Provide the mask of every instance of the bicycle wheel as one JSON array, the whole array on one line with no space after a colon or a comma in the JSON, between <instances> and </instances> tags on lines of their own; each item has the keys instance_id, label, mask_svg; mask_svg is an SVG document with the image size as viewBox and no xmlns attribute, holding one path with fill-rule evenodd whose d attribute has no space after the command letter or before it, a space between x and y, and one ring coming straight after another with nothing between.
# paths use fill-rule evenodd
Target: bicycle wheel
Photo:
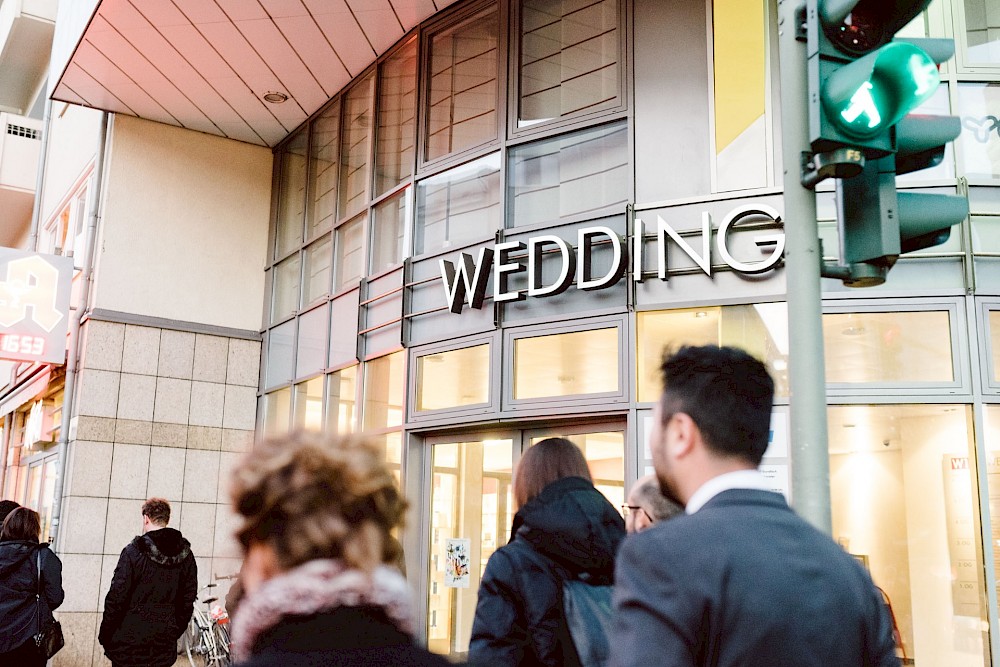
<instances>
[{"instance_id":1,"label":"bicycle wheel","mask_svg":"<svg viewBox=\"0 0 1000 667\"><path fill-rule=\"evenodd\" d=\"M205 646L204 637L205 634L199 624L196 616L193 616L180 640L181 646L181 653L185 654L191 667L207 667L207 663L206 656L208 653Z\"/></svg>"},{"instance_id":2,"label":"bicycle wheel","mask_svg":"<svg viewBox=\"0 0 1000 667\"><path fill-rule=\"evenodd\" d=\"M229 634L227 628L214 622L211 627L213 636L214 648L211 655L212 655L211 665L215 667L229 667L231 663L229 648Z\"/></svg>"}]
</instances>

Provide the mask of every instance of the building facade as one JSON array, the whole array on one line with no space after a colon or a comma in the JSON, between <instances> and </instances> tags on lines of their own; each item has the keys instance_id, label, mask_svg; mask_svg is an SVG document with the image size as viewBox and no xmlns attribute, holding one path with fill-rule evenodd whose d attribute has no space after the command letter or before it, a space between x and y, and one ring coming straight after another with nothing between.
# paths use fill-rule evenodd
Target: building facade
<instances>
[{"instance_id":1,"label":"building facade","mask_svg":"<svg viewBox=\"0 0 1000 667\"><path fill-rule=\"evenodd\" d=\"M775 1L558 0L153 2L103 0L59 8L50 97L74 105L51 123L52 151L60 151L57 132L86 117L92 136L99 109L114 113L105 150L93 292L84 314L74 427L65 442L27 455L18 415L31 406L12 386L4 430L11 442L3 494L45 505L49 462L69 456L63 509L65 562L82 576L64 613L82 647L93 632L109 571L140 499L157 492L180 502L180 528L197 536L206 581L238 566L224 492L226 469L253 438L299 428L365 433L380 442L413 507L403 537L424 639L433 650L459 657L467 650L479 577L489 555L510 537L512 472L522 452L544 436L566 435L582 446L598 486L617 507L631 482L652 467L646 439L658 390L657 364L666 346L713 343L742 346L768 363L779 389L764 472L791 497L787 366L790 331L782 256L784 226L783 204ZM908 189L967 195L972 213L947 244L901 258L882 287L858 290L823 282L833 538L866 565L893 611L907 665L985 665L998 661L997 550L1000 544L1000 289L1000 14L989 0L936 0L904 31L908 36L954 37L957 56L942 68L943 84L920 113L959 115L964 130L940 166L900 178ZM49 156L50 174L66 173L43 208L45 221L78 199L85 167ZM834 193L821 187L817 199L825 255L837 256ZM445 577L446 551L457 544L468 547L473 568L467 578ZM56 410L60 369L42 369L47 401ZM64 664L90 664L83 649L62 658Z\"/></svg>"}]
</instances>

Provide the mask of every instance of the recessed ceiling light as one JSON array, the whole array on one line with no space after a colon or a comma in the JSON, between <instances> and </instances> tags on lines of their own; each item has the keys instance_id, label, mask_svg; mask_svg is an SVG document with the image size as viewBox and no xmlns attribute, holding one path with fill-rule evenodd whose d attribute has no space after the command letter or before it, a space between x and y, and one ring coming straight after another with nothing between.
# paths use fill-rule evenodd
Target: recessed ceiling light
<instances>
[{"instance_id":1,"label":"recessed ceiling light","mask_svg":"<svg viewBox=\"0 0 1000 667\"><path fill-rule=\"evenodd\" d=\"M269 103L275 104L279 104L284 102L289 99L288 95L280 92L273 91L269 91L263 95L263 100Z\"/></svg>"},{"instance_id":2,"label":"recessed ceiling light","mask_svg":"<svg viewBox=\"0 0 1000 667\"><path fill-rule=\"evenodd\" d=\"M847 336L859 336L864 334L867 332L863 326L849 326L842 330L842 335Z\"/></svg>"},{"instance_id":3,"label":"recessed ceiling light","mask_svg":"<svg viewBox=\"0 0 1000 667\"><path fill-rule=\"evenodd\" d=\"M693 315L697 318L702 318L707 317L708 313L705 311L698 311Z\"/></svg>"}]
</instances>

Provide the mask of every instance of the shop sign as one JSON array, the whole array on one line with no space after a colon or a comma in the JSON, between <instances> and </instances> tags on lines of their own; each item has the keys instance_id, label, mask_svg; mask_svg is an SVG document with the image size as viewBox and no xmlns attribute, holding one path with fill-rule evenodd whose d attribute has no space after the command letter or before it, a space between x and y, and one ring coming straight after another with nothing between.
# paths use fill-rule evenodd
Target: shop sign
<instances>
[{"instance_id":1,"label":"shop sign","mask_svg":"<svg viewBox=\"0 0 1000 667\"><path fill-rule=\"evenodd\" d=\"M555 235L539 235L523 241L509 241L480 249L476 257L462 252L457 263L442 258L439 263L446 298L451 312L460 314L466 302L474 308L483 308L489 277L493 277L493 300L498 303L559 294L575 285L576 289L587 291L603 289L617 284L630 270L635 282L643 282L644 237L655 230L656 238L657 278L664 281L669 280L667 252L670 241L682 250L706 275L712 276L712 216L706 211L702 216L700 251L696 250L673 226L657 214L655 224L636 218L632 242L631 269L624 239L605 225L578 229L576 246ZM739 206L728 214L715 231L715 252L730 269L741 274L760 274L773 269L782 259L785 243L780 214L772 207L761 204ZM755 235L754 244L768 253L765 258L752 261L741 261L732 254L730 246L731 235L742 221L770 219L777 229ZM611 267L602 275L594 275L590 258L597 243L611 243ZM542 256L546 262L559 262L558 278L546 285L542 284ZM510 276L525 271L529 286L526 291L507 289L507 281Z\"/></svg>"},{"instance_id":2,"label":"shop sign","mask_svg":"<svg viewBox=\"0 0 1000 667\"><path fill-rule=\"evenodd\" d=\"M69 316L69 307L73 269L72 258L0 248L0 359L58 364L64 363Z\"/></svg>"}]
</instances>

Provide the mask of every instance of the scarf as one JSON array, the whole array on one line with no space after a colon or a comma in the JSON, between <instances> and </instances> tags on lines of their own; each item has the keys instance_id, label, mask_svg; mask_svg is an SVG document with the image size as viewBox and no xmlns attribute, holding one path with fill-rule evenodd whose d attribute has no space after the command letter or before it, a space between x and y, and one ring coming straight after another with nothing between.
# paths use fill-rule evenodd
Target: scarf
<instances>
[{"instance_id":1,"label":"scarf","mask_svg":"<svg viewBox=\"0 0 1000 667\"><path fill-rule=\"evenodd\" d=\"M411 591L406 581L397 570L382 565L369 574L362 571L346 568L340 561L329 559L316 559L300 565L265 582L244 600L232 622L231 652L235 662L247 660L259 636L279 624L282 618L288 616L308 616L344 606L375 606L381 608L396 627L410 635L414 634Z\"/></svg>"}]
</instances>

